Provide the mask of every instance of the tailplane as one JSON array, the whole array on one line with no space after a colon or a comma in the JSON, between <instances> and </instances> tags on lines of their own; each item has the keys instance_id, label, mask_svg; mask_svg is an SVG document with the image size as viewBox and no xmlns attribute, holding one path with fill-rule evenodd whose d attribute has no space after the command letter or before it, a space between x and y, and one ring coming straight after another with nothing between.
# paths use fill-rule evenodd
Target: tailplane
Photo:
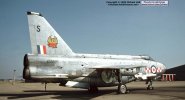
<instances>
[{"instance_id":1,"label":"tailplane","mask_svg":"<svg viewBox=\"0 0 185 100\"><path fill-rule=\"evenodd\" d=\"M33 54L38 54L55 55L72 56L74 54L72 50L70 48L65 42L53 28L47 21L40 13L32 12L27 12L30 36L32 51Z\"/></svg>"}]
</instances>

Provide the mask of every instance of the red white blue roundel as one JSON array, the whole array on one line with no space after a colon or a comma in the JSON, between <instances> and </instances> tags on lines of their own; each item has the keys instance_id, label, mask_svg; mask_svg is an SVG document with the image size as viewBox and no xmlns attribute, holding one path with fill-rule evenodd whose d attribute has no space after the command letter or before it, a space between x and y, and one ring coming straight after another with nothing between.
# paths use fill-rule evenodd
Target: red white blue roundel
<instances>
[{"instance_id":1,"label":"red white blue roundel","mask_svg":"<svg viewBox=\"0 0 185 100\"><path fill-rule=\"evenodd\" d=\"M152 73L156 73L157 71L156 67L154 65L152 66L151 67L151 71Z\"/></svg>"}]
</instances>

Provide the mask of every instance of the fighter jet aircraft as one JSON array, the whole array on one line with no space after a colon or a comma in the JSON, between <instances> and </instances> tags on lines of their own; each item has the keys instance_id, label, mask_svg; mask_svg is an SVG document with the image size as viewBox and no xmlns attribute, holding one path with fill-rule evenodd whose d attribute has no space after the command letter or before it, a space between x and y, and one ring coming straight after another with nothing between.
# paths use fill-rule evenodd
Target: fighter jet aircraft
<instances>
[{"instance_id":1,"label":"fighter jet aircraft","mask_svg":"<svg viewBox=\"0 0 185 100\"><path fill-rule=\"evenodd\" d=\"M127 93L127 89L126 84L127 83L134 81L138 79L146 80L146 83L148 83L147 89L153 89L152 83L152 79L159 76L164 72L166 68L162 63L154 61L151 57L147 56L141 56L121 55L99 54L90 54L74 53L71 49L66 43L53 28L42 15L41 13L33 12L27 12L30 37L31 43L32 53L25 54L23 62L24 63L23 76L24 80L31 80L39 82L50 83L60 83L61 86L64 86L88 89L89 93L98 92L98 87L103 87L118 86L117 92L121 94Z\"/></svg>"}]
</instances>

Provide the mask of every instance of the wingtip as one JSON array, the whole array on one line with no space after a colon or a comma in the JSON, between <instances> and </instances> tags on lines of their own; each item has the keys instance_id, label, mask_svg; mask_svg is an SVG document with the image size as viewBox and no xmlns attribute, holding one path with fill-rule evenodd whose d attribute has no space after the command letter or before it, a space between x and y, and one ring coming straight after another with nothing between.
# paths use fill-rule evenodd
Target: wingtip
<instances>
[{"instance_id":1,"label":"wingtip","mask_svg":"<svg viewBox=\"0 0 185 100\"><path fill-rule=\"evenodd\" d=\"M27 15L35 15L42 16L42 14L40 13L35 12L27 11Z\"/></svg>"}]
</instances>

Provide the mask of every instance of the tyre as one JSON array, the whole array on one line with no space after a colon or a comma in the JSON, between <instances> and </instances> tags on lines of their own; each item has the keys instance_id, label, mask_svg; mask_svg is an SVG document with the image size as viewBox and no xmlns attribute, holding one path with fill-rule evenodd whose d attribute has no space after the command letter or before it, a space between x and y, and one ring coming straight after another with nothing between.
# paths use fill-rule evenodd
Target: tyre
<instances>
[{"instance_id":1,"label":"tyre","mask_svg":"<svg viewBox=\"0 0 185 100\"><path fill-rule=\"evenodd\" d=\"M119 85L118 86L118 93L121 94L126 94L127 93L127 89L126 85L121 85L123 84Z\"/></svg>"}]
</instances>

